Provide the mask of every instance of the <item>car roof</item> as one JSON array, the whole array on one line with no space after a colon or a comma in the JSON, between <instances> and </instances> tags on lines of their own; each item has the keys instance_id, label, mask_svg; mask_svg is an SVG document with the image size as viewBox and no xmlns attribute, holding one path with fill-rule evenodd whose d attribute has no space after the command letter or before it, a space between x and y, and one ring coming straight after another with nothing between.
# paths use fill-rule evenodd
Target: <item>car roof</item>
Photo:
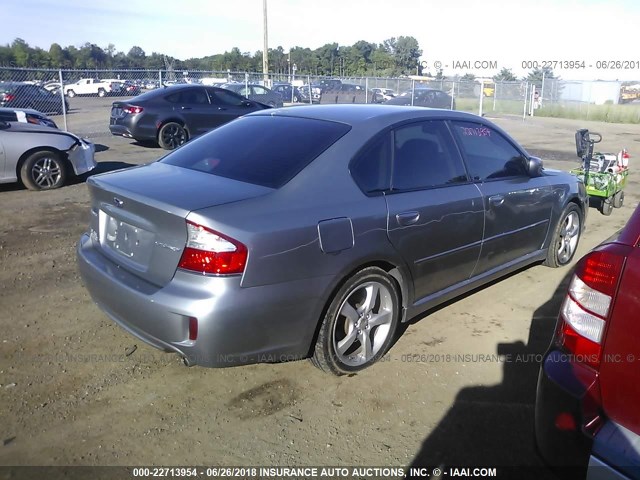
<instances>
[{"instance_id":1,"label":"car roof","mask_svg":"<svg viewBox=\"0 0 640 480\"><path fill-rule=\"evenodd\" d=\"M18 112L18 111L34 115L47 116L42 113L34 109L22 108L18 108L0 107L0 112Z\"/></svg>"},{"instance_id":2,"label":"car roof","mask_svg":"<svg viewBox=\"0 0 640 480\"><path fill-rule=\"evenodd\" d=\"M389 124L415 119L444 118L472 121L478 121L482 118L470 113L443 109L377 104L341 104L334 105L322 105L290 107L258 111L250 114L252 116L263 115L296 117L332 121L351 125L359 123L384 121Z\"/></svg>"}]
</instances>

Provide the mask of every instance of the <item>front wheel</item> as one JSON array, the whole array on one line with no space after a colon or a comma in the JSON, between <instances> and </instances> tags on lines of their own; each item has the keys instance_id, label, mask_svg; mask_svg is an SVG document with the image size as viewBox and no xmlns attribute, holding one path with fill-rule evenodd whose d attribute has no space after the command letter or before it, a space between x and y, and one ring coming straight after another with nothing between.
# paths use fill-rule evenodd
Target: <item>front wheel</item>
<instances>
[{"instance_id":1,"label":"front wheel","mask_svg":"<svg viewBox=\"0 0 640 480\"><path fill-rule=\"evenodd\" d=\"M566 265L571 261L577 249L582 228L582 216L579 208L575 203L570 203L563 212L557 225L547 252L547 257L544 265L554 268Z\"/></svg>"},{"instance_id":2,"label":"front wheel","mask_svg":"<svg viewBox=\"0 0 640 480\"><path fill-rule=\"evenodd\" d=\"M187 142L188 135L183 126L175 122L169 122L162 126L158 135L158 143L163 149L172 150Z\"/></svg>"},{"instance_id":3,"label":"front wheel","mask_svg":"<svg viewBox=\"0 0 640 480\"><path fill-rule=\"evenodd\" d=\"M22 182L29 190L48 190L58 188L64 185L67 176L66 167L59 153L48 151L40 151L32 154L26 159L21 168L20 173Z\"/></svg>"},{"instance_id":4,"label":"front wheel","mask_svg":"<svg viewBox=\"0 0 640 480\"><path fill-rule=\"evenodd\" d=\"M348 280L334 296L322 322L311 361L315 366L328 373L339 375L357 372L373 364L385 354L392 342L400 318L400 298L395 281L382 269L375 267L369 267L360 271Z\"/></svg>"},{"instance_id":5,"label":"front wheel","mask_svg":"<svg viewBox=\"0 0 640 480\"><path fill-rule=\"evenodd\" d=\"M600 206L600 210L602 214L606 216L610 216L613 210L614 206L614 201L613 197L609 197L604 199L603 199Z\"/></svg>"},{"instance_id":6,"label":"front wheel","mask_svg":"<svg viewBox=\"0 0 640 480\"><path fill-rule=\"evenodd\" d=\"M74 90L68 90L67 92L67 96L70 98L72 98L76 96L76 92L75 94Z\"/></svg>"},{"instance_id":7,"label":"front wheel","mask_svg":"<svg viewBox=\"0 0 640 480\"><path fill-rule=\"evenodd\" d=\"M101 97L105 97L106 95L106 91L103 89L101 87L98 91L98 96Z\"/></svg>"},{"instance_id":8,"label":"front wheel","mask_svg":"<svg viewBox=\"0 0 640 480\"><path fill-rule=\"evenodd\" d=\"M613 200L613 207L616 208L620 208L623 206L624 200L624 191L621 190L614 195Z\"/></svg>"}]
</instances>

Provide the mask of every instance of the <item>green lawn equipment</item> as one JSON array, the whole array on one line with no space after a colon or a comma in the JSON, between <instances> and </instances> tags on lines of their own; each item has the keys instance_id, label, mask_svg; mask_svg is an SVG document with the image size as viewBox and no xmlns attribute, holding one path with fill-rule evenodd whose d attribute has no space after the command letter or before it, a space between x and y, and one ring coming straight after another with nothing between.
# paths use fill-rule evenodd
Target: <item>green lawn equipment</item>
<instances>
[{"instance_id":1,"label":"green lawn equipment","mask_svg":"<svg viewBox=\"0 0 640 480\"><path fill-rule=\"evenodd\" d=\"M624 196L624 189L626 185L629 172L628 164L629 156L625 148L617 154L594 152L594 144L601 142L603 136L594 132L590 132L586 129L577 130L575 137L577 155L582 159L582 166L570 171L584 182L591 204L596 204L603 215L610 215L614 209L623 206Z\"/></svg>"}]
</instances>

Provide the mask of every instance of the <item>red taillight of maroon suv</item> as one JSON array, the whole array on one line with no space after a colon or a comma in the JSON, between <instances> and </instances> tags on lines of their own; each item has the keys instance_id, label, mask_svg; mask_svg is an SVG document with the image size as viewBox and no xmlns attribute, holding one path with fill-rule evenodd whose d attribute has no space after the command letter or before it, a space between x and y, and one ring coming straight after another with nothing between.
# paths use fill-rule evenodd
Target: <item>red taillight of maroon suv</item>
<instances>
[{"instance_id":1,"label":"red taillight of maroon suv","mask_svg":"<svg viewBox=\"0 0 640 480\"><path fill-rule=\"evenodd\" d=\"M597 369L601 361L602 343L607 322L624 263L624 252L618 251L624 247L616 245L609 245L600 250L591 252L578 263L560 313L561 321L558 328L556 342L568 353L572 354L575 360Z\"/></svg>"},{"instance_id":2,"label":"red taillight of maroon suv","mask_svg":"<svg viewBox=\"0 0 640 480\"><path fill-rule=\"evenodd\" d=\"M231 238L192 222L187 222L188 239L180 261L178 267L182 269L205 274L220 275L241 274L244 270L248 254L246 246Z\"/></svg>"}]
</instances>

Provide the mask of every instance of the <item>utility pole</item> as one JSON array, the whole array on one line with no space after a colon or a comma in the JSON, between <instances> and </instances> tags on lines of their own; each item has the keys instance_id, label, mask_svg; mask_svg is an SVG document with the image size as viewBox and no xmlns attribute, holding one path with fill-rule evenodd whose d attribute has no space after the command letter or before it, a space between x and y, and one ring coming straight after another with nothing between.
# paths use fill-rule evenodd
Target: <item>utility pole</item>
<instances>
[{"instance_id":1,"label":"utility pole","mask_svg":"<svg viewBox=\"0 0 640 480\"><path fill-rule=\"evenodd\" d=\"M268 40L267 17L267 0L263 0L263 20L264 38L263 61L263 75L264 85L267 86L269 85L269 78L268 71L269 73L268 58Z\"/></svg>"}]
</instances>

